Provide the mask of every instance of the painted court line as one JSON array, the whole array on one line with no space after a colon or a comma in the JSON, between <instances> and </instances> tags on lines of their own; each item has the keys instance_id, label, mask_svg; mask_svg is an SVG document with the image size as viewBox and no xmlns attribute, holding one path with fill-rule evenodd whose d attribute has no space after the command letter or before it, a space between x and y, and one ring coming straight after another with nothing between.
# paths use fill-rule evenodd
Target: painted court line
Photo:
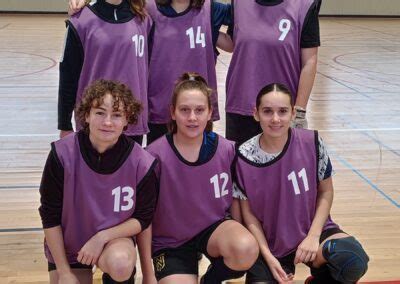
<instances>
[{"instance_id":1,"label":"painted court line","mask_svg":"<svg viewBox=\"0 0 400 284\"><path fill-rule=\"evenodd\" d=\"M43 229L41 228L10 228L6 229L0 229L0 233L11 232L34 232L43 231Z\"/></svg>"},{"instance_id":2,"label":"painted court line","mask_svg":"<svg viewBox=\"0 0 400 284\"><path fill-rule=\"evenodd\" d=\"M391 203L398 208L400 208L400 204L395 201L369 179L363 174L358 170L355 168L348 162L342 157L334 152L330 150L328 151L335 155L338 160L344 165L357 175L369 185L370 185L370 187L381 195Z\"/></svg>"}]
</instances>

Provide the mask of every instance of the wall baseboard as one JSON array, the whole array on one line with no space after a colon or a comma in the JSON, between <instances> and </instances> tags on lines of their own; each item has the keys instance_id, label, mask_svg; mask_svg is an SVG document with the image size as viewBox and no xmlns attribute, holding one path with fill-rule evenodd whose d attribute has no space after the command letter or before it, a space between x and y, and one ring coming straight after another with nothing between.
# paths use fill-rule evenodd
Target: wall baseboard
<instances>
[{"instance_id":1,"label":"wall baseboard","mask_svg":"<svg viewBox=\"0 0 400 284\"><path fill-rule=\"evenodd\" d=\"M359 16L400 17L400 0L322 0L322 5L320 15L323 16ZM68 8L68 0L0 0L0 12L15 12L42 13L51 12L59 13L66 12ZM220 2L229 3L229 0L217 0ZM253 1L251 0L238 0L241 1Z\"/></svg>"}]
</instances>

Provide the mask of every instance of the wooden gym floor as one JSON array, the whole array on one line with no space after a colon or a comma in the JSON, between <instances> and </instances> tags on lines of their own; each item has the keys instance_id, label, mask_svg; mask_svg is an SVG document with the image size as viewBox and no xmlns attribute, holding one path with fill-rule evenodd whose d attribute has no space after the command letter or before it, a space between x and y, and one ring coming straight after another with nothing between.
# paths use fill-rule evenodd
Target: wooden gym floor
<instances>
[{"instance_id":1,"label":"wooden gym floor","mask_svg":"<svg viewBox=\"0 0 400 284\"><path fill-rule=\"evenodd\" d=\"M332 211L333 217L345 231L356 236L361 242L371 258L369 270L362 281L400 281L400 78L400 19L375 19L321 18L322 47L319 52L318 74L309 107L310 128L318 129L328 146L335 170L335 199ZM49 149L49 143L57 138L56 122L57 110L58 64L62 48L65 29L64 24L65 15L14 15L0 14L0 234L0 283L46 283L48 278L43 250L43 234L37 209L39 204L38 188L42 171ZM231 55L222 53L217 64L222 115L224 101L224 82ZM298 283L308 275L307 269L299 264L296 277ZM224 134L224 120L217 123L217 132ZM201 271L206 269L207 264L202 262Z\"/></svg>"}]
</instances>

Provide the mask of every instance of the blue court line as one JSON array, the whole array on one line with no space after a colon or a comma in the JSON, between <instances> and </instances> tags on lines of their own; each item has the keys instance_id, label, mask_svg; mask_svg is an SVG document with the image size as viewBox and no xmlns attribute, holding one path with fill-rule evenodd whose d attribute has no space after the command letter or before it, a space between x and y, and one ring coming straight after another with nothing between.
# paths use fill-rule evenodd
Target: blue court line
<instances>
[{"instance_id":1,"label":"blue court line","mask_svg":"<svg viewBox=\"0 0 400 284\"><path fill-rule=\"evenodd\" d=\"M7 232L32 232L43 231L43 229L41 228L11 228L7 229L0 229L0 233Z\"/></svg>"},{"instance_id":2,"label":"blue court line","mask_svg":"<svg viewBox=\"0 0 400 284\"><path fill-rule=\"evenodd\" d=\"M359 171L360 170L355 169L352 165L339 155L331 151L329 152L333 153L336 156L341 163L351 170L363 180L368 184L376 191L382 195L383 197L389 201L398 208L400 208L400 205L383 191L376 185Z\"/></svg>"},{"instance_id":3,"label":"blue court line","mask_svg":"<svg viewBox=\"0 0 400 284\"><path fill-rule=\"evenodd\" d=\"M356 174L376 191L398 208L400 208L400 205L376 185L369 179L358 170L353 167L352 165L339 155L333 151L331 151L338 159L341 163L351 170ZM382 142L378 139L372 136L367 132L365 131L361 131L362 134L368 137L378 144L379 145L385 148L394 154L398 156L400 156L400 154L394 149L393 149ZM349 124L352 128L357 129L356 125L352 123L347 121L347 120L340 116L336 116L345 123Z\"/></svg>"}]
</instances>

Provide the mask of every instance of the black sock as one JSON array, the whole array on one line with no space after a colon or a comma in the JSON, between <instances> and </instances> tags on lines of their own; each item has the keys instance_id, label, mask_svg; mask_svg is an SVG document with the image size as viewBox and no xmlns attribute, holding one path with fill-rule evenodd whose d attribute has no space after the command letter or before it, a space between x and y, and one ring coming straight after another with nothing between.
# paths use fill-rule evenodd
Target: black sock
<instances>
[{"instance_id":1,"label":"black sock","mask_svg":"<svg viewBox=\"0 0 400 284\"><path fill-rule=\"evenodd\" d=\"M219 284L223 281L225 280L238 278L244 275L246 271L239 271L233 270L226 266L224 262L222 257L220 257L213 261L212 262L203 278L203 282L201 283L208 284Z\"/></svg>"},{"instance_id":2,"label":"black sock","mask_svg":"<svg viewBox=\"0 0 400 284\"><path fill-rule=\"evenodd\" d=\"M311 273L314 278L310 281L310 284L335 284L342 283L337 281L331 276L331 274L326 264L324 265L323 265L319 268L315 268L311 267Z\"/></svg>"},{"instance_id":3,"label":"black sock","mask_svg":"<svg viewBox=\"0 0 400 284\"><path fill-rule=\"evenodd\" d=\"M131 275L131 276L128 280L121 282L116 281L112 279L110 275L106 273L103 273L102 278L102 283L105 284L133 284L135 283L135 279L134 278L136 273L136 269L135 267Z\"/></svg>"}]
</instances>

